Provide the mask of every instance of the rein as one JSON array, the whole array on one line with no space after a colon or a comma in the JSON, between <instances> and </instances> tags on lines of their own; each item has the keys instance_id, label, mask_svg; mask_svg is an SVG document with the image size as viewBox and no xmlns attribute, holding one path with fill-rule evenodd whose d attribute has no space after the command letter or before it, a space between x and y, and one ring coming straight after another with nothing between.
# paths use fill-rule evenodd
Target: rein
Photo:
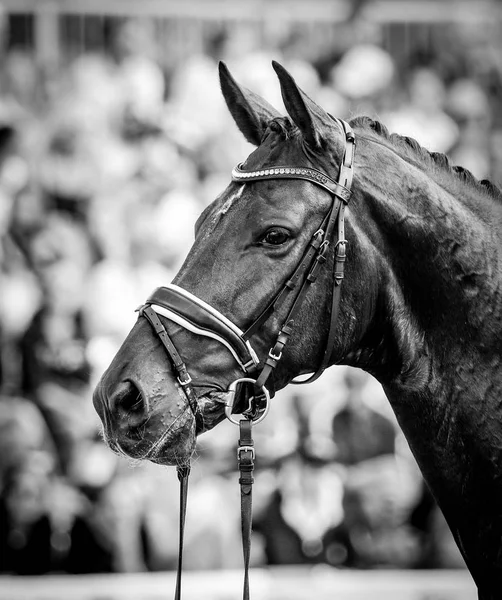
<instances>
[{"instance_id":1,"label":"rein","mask_svg":"<svg viewBox=\"0 0 502 600\"><path fill-rule=\"evenodd\" d=\"M252 489L255 452L251 427L263 420L268 412L270 397L275 394L271 377L282 356L310 287L316 281L334 240L334 285L331 304L330 322L324 354L316 372L304 380L290 382L296 384L305 384L316 380L328 366L334 345L336 325L339 313L341 286L343 280L347 244L344 225L345 209L350 199L354 165L355 137L351 127L344 120L334 119L342 128L345 134L345 149L337 181L317 169L300 167L276 166L254 171L246 171L239 165L232 170L232 180L241 183L274 179L297 179L309 181L329 192L334 197L330 209L311 239L299 264L284 285L247 330L243 331L216 309L184 289L172 284L157 288L138 311L151 325L166 351L194 417L196 435L204 430L203 416L198 405L196 392L187 367L158 315L165 317L197 335L214 339L226 347L243 372L243 377L232 382L226 391L225 416L239 427L240 433L237 455L240 474L241 502L241 516L244 568L243 600L249 600L249 566L252 526ZM293 292L297 293L263 366L252 346L250 339ZM179 552L175 600L181 600L181 583L183 543L190 464L177 467L180 489ZM253 395L249 398L247 407L237 416L236 398L241 385L253 386Z\"/></svg>"}]
</instances>

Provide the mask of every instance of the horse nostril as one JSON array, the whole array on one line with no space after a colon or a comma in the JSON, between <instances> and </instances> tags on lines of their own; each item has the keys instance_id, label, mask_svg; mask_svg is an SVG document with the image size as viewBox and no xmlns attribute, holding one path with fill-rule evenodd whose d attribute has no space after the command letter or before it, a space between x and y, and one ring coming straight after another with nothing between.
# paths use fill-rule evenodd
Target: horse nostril
<instances>
[{"instance_id":1,"label":"horse nostril","mask_svg":"<svg viewBox=\"0 0 502 600\"><path fill-rule=\"evenodd\" d=\"M121 383L119 388L113 396L111 404L113 409L117 412L119 416L126 418L127 422L130 427L137 427L143 424L147 417L147 408L143 397L139 389L130 381L126 381Z\"/></svg>"}]
</instances>

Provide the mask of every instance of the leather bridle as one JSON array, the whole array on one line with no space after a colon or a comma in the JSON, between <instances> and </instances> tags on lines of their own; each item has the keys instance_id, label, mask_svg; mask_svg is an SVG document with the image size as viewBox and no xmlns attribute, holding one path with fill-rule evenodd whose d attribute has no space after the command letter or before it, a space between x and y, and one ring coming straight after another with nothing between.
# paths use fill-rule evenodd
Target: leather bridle
<instances>
[{"instance_id":1,"label":"leather bridle","mask_svg":"<svg viewBox=\"0 0 502 600\"><path fill-rule=\"evenodd\" d=\"M349 124L339 119L334 119L343 129L345 136L345 148L337 181L315 168L288 166L273 166L251 171L245 170L240 164L232 170L232 180L241 184L266 180L289 179L306 180L326 190L333 198L329 211L309 242L300 262L286 282L251 325L244 332L216 309L179 286L171 284L156 289L139 310L140 315L148 320L167 352L178 380L183 389L195 419L197 434L203 430L203 417L197 402L197 394L188 370L159 316L164 317L197 335L213 339L225 346L243 372L243 376L229 384L225 408L226 417L240 427L240 444L238 450L241 490L245 572L244 599L249 598L248 570L251 526L251 491L254 454L251 426L261 421L268 412L270 395L274 395L272 376L283 355L283 351L291 335L308 292L317 279L321 269L326 262L329 250L334 245L334 286L332 295L330 321L324 353L317 371L305 380L291 382L297 384L310 383L318 378L328 366L335 342L335 330L339 313L341 284L343 280L347 241L344 226L345 210L350 200L354 166L355 136ZM289 311L263 364L259 360L250 340L269 318L287 299L293 297ZM189 465L177 467L181 485L180 536L180 555L175 599L181 597L181 561ZM253 395L249 398L247 407L241 414L241 419L235 416L237 389L242 384L253 386Z\"/></svg>"}]
</instances>

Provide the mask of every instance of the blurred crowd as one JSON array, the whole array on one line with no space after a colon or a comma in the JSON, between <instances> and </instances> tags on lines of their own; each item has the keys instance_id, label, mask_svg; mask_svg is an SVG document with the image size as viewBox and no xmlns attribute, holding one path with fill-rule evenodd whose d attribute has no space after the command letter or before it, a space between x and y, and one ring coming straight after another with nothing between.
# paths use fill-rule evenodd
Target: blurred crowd
<instances>
[{"instance_id":1,"label":"blurred crowd","mask_svg":"<svg viewBox=\"0 0 502 600\"><path fill-rule=\"evenodd\" d=\"M173 569L176 565L178 493L175 471L150 464L133 465L105 448L91 400L92 388L136 319L134 310L156 286L170 282L192 241L195 217L228 185L230 169L251 151L229 118L218 87L216 60L225 59L237 79L281 109L282 103L271 59L284 63L304 89L330 112L344 118L364 112L383 121L391 130L411 135L431 150L445 153L479 177L502 181L502 125L500 39L468 27L447 28L437 44L430 41L406 59L385 49L378 26L355 20L344 25L344 34L316 53L305 44L301 26L260 37L251 27L226 27L214 33L203 52L191 55L168 70L161 67L148 21L123 20L107 53L84 53L50 74L39 67L36 55L14 48L3 54L0 67L0 571L18 574L112 572ZM377 568L462 567L462 562L441 515L422 480L378 384L364 373L342 367L329 370L317 384L278 393L269 418L256 429L257 467L252 564L324 563L338 567ZM189 497L185 564L192 569L240 567L239 497L235 460L236 431L226 422L200 438Z\"/></svg>"}]
</instances>

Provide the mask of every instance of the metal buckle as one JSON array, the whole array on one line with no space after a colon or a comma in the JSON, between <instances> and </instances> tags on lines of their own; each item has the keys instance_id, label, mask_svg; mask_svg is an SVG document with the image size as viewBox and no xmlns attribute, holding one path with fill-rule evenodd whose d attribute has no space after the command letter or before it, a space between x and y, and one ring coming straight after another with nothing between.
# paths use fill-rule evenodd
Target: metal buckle
<instances>
[{"instance_id":1,"label":"metal buckle","mask_svg":"<svg viewBox=\"0 0 502 600\"><path fill-rule=\"evenodd\" d=\"M239 425L240 420L243 418L250 418L245 415L236 415L232 414L233 404L234 406L236 392L237 388L240 383L256 383L255 379L245 377L237 379L230 384L227 391L227 400L225 404L225 415L227 419L236 425ZM266 400L265 407L262 413L256 418L251 419L254 425L260 423L268 414L270 402L270 394L266 387L262 386L262 390Z\"/></svg>"},{"instance_id":2,"label":"metal buckle","mask_svg":"<svg viewBox=\"0 0 502 600\"><path fill-rule=\"evenodd\" d=\"M178 375L177 380L181 386L185 386L189 385L192 381L192 379L189 373L187 371L186 375L186 379L184 380L182 380Z\"/></svg>"},{"instance_id":3,"label":"metal buckle","mask_svg":"<svg viewBox=\"0 0 502 600\"><path fill-rule=\"evenodd\" d=\"M324 240L326 241L323 241L319 249L317 257L324 257L330 245L330 241L328 240Z\"/></svg>"},{"instance_id":4,"label":"metal buckle","mask_svg":"<svg viewBox=\"0 0 502 600\"><path fill-rule=\"evenodd\" d=\"M339 248L343 246L343 250L340 252L345 252L348 241L344 239L340 239L342 240L338 240L335 245L335 254L338 252Z\"/></svg>"},{"instance_id":5,"label":"metal buckle","mask_svg":"<svg viewBox=\"0 0 502 600\"><path fill-rule=\"evenodd\" d=\"M273 360L277 361L281 360L283 352L281 350L278 354L274 354L273 352L273 348L272 347L269 351L268 356Z\"/></svg>"},{"instance_id":6,"label":"metal buckle","mask_svg":"<svg viewBox=\"0 0 502 600\"><path fill-rule=\"evenodd\" d=\"M255 450L254 446L245 445L243 446L239 446L237 449L237 459L240 460L240 453L246 451L252 452L251 453L251 460L255 460L256 455L255 454Z\"/></svg>"}]
</instances>

